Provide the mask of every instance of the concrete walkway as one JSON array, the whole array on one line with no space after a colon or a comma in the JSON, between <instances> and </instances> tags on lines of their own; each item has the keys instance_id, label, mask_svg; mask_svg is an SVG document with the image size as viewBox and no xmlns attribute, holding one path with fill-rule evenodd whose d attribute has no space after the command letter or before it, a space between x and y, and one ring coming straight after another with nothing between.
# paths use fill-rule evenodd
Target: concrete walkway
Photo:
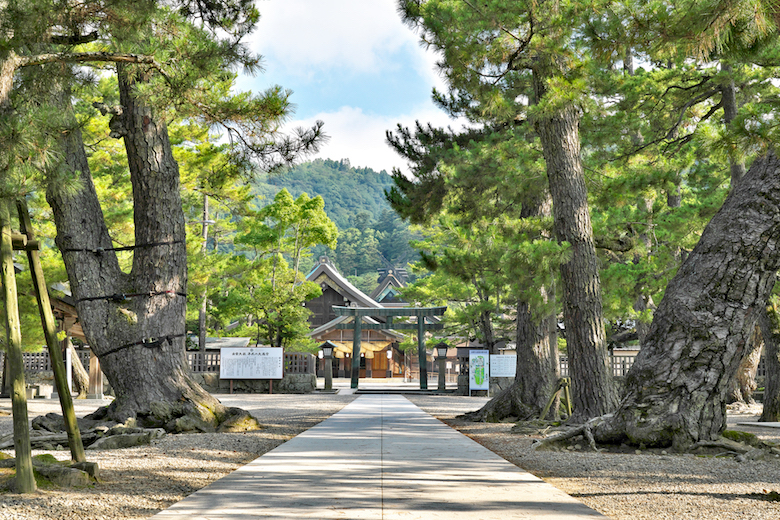
<instances>
[{"instance_id":1,"label":"concrete walkway","mask_svg":"<svg viewBox=\"0 0 780 520\"><path fill-rule=\"evenodd\" d=\"M360 397L333 416L227 476L156 515L159 520L184 519L234 520L239 519L445 519L449 520L530 519L552 519L569 520L605 517L550 485L511 464L418 408L402 396L368 395Z\"/></svg>"}]
</instances>

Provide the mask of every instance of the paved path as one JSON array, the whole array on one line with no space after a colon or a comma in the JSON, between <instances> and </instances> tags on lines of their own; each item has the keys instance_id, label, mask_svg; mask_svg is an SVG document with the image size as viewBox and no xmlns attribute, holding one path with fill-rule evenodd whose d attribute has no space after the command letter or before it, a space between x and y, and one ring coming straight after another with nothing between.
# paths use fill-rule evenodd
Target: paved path
<instances>
[{"instance_id":1,"label":"paved path","mask_svg":"<svg viewBox=\"0 0 780 520\"><path fill-rule=\"evenodd\" d=\"M362 396L328 419L155 516L159 520L184 519L232 520L239 519L442 519L453 520L528 519L551 519L570 520L605 517L550 485L511 464L418 408L402 396L367 395Z\"/></svg>"}]
</instances>

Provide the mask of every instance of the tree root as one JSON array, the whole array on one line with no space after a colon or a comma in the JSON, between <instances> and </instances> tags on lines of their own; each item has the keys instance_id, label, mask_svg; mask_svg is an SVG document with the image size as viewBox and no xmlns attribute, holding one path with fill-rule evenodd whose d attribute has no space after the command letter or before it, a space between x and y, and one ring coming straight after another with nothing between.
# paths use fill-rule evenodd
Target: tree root
<instances>
[{"instance_id":1,"label":"tree root","mask_svg":"<svg viewBox=\"0 0 780 520\"><path fill-rule=\"evenodd\" d=\"M93 420L100 420L109 419L119 423L130 424L145 428L162 428L168 433L187 433L240 432L258 430L262 428L256 418L241 408L227 407L218 402L213 410L192 400L183 400L175 403L163 402L159 401L151 403L147 409L129 413L127 409L118 409L116 400L106 407L100 408L86 417Z\"/></svg>"},{"instance_id":2,"label":"tree root","mask_svg":"<svg viewBox=\"0 0 780 520\"><path fill-rule=\"evenodd\" d=\"M594 418L583 424L574 427L565 431L558 433L537 441L532 444L532 449L536 450L542 448L570 439L579 435L583 435L587 439L589 446L593 451L597 451L596 443L593 431L598 425L612 417L612 414L607 414L602 416Z\"/></svg>"},{"instance_id":3,"label":"tree root","mask_svg":"<svg viewBox=\"0 0 780 520\"><path fill-rule=\"evenodd\" d=\"M750 451L751 447L742 443L723 438L715 441L700 441L695 443L690 446L689 451L694 451L699 448L715 448L738 453L743 454Z\"/></svg>"}]
</instances>

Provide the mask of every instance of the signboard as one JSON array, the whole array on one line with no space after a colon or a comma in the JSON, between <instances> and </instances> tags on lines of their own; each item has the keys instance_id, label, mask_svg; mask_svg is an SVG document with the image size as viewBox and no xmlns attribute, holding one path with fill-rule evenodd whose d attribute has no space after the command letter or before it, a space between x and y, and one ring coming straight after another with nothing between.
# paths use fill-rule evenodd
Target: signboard
<instances>
[{"instance_id":1,"label":"signboard","mask_svg":"<svg viewBox=\"0 0 780 520\"><path fill-rule=\"evenodd\" d=\"M220 373L220 379L283 379L283 348L253 347L251 348L221 348Z\"/></svg>"},{"instance_id":2,"label":"signboard","mask_svg":"<svg viewBox=\"0 0 780 520\"><path fill-rule=\"evenodd\" d=\"M509 377L514 378L516 375L517 359L517 355L490 355L490 377Z\"/></svg>"},{"instance_id":3,"label":"signboard","mask_svg":"<svg viewBox=\"0 0 780 520\"><path fill-rule=\"evenodd\" d=\"M489 378L490 374L489 365L489 350L469 350L469 390L489 390Z\"/></svg>"}]
</instances>

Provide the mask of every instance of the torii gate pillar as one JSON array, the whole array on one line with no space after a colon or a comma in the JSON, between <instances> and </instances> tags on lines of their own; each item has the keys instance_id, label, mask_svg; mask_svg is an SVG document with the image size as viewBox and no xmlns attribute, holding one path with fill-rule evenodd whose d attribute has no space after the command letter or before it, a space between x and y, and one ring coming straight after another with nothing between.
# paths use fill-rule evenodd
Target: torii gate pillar
<instances>
[{"instance_id":1,"label":"torii gate pillar","mask_svg":"<svg viewBox=\"0 0 780 520\"><path fill-rule=\"evenodd\" d=\"M420 367L420 389L427 390L427 358L425 346L425 330L437 330L443 328L442 323L425 323L425 316L442 316L448 307L380 308L366 308L333 306L334 314L341 316L354 316L354 325L341 324L337 325L336 329L353 329L353 351L351 388L358 389L360 358L361 336L363 328L370 330L417 330L418 340L418 356ZM366 316L387 317L387 323L363 324L361 319ZM407 323L394 324L392 319L397 316L416 316L417 324Z\"/></svg>"}]
</instances>

